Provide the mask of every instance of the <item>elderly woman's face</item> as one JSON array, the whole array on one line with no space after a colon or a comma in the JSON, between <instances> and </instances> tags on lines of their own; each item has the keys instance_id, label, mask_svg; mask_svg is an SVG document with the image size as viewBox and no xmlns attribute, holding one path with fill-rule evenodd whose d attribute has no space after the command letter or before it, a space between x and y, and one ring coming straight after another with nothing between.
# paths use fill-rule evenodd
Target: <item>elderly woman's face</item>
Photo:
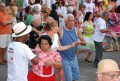
<instances>
[{"instance_id":1,"label":"elderly woman's face","mask_svg":"<svg viewBox=\"0 0 120 81\"><path fill-rule=\"evenodd\" d=\"M56 33L58 32L59 28L58 26L53 26L55 27L52 27L53 32Z\"/></svg>"},{"instance_id":2,"label":"elderly woman's face","mask_svg":"<svg viewBox=\"0 0 120 81\"><path fill-rule=\"evenodd\" d=\"M41 41L41 45L40 43L39 45L42 51L46 51L50 49L50 45L48 41L49 40L42 39Z\"/></svg>"},{"instance_id":3,"label":"elderly woman's face","mask_svg":"<svg viewBox=\"0 0 120 81\"><path fill-rule=\"evenodd\" d=\"M102 73L100 76L102 77L98 79L100 80L98 81L119 81L120 72L110 72L108 73Z\"/></svg>"},{"instance_id":4,"label":"elderly woman's face","mask_svg":"<svg viewBox=\"0 0 120 81\"><path fill-rule=\"evenodd\" d=\"M48 16L46 11L41 12L43 13L43 16Z\"/></svg>"},{"instance_id":5,"label":"elderly woman's face","mask_svg":"<svg viewBox=\"0 0 120 81\"><path fill-rule=\"evenodd\" d=\"M7 6L3 3L1 3L0 6L0 10L4 12L5 10L5 6Z\"/></svg>"}]
</instances>

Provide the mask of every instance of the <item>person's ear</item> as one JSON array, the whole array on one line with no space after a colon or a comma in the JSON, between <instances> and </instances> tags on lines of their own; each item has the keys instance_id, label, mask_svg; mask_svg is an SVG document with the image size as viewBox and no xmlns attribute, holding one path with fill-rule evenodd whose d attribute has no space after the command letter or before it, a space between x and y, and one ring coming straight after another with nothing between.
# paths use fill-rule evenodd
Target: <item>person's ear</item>
<instances>
[{"instance_id":1,"label":"person's ear","mask_svg":"<svg viewBox=\"0 0 120 81\"><path fill-rule=\"evenodd\" d=\"M97 81L102 81L102 74L97 74Z\"/></svg>"}]
</instances>

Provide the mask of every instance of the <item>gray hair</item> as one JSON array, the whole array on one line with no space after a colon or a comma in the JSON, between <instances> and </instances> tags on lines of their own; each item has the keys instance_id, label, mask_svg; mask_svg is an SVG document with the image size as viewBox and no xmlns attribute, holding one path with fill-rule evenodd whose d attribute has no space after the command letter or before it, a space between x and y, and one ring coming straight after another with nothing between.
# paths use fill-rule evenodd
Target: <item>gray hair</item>
<instances>
[{"instance_id":1,"label":"gray hair","mask_svg":"<svg viewBox=\"0 0 120 81\"><path fill-rule=\"evenodd\" d=\"M72 17L74 20L74 18L73 14L66 14L65 18L64 18L66 22L68 19L68 17Z\"/></svg>"},{"instance_id":2,"label":"gray hair","mask_svg":"<svg viewBox=\"0 0 120 81\"><path fill-rule=\"evenodd\" d=\"M106 11L102 13L102 17L104 17L110 14L108 11Z\"/></svg>"},{"instance_id":3,"label":"gray hair","mask_svg":"<svg viewBox=\"0 0 120 81\"><path fill-rule=\"evenodd\" d=\"M32 20L33 23L34 21L40 19L40 15L33 15Z\"/></svg>"},{"instance_id":4,"label":"gray hair","mask_svg":"<svg viewBox=\"0 0 120 81\"><path fill-rule=\"evenodd\" d=\"M71 6L69 6L67 10L67 13L73 13L73 7Z\"/></svg>"},{"instance_id":5,"label":"gray hair","mask_svg":"<svg viewBox=\"0 0 120 81\"><path fill-rule=\"evenodd\" d=\"M38 14L40 11L38 6L34 6L32 9L32 12L35 13L37 12Z\"/></svg>"}]
</instances>

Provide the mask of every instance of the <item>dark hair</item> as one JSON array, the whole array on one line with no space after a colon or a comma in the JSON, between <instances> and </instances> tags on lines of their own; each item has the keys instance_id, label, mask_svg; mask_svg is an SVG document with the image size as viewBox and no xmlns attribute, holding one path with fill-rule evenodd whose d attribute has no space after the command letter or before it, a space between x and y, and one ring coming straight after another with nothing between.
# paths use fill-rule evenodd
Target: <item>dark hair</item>
<instances>
[{"instance_id":1,"label":"dark hair","mask_svg":"<svg viewBox=\"0 0 120 81\"><path fill-rule=\"evenodd\" d=\"M57 5L56 4L52 4L52 10L56 10L57 9Z\"/></svg>"},{"instance_id":2,"label":"dark hair","mask_svg":"<svg viewBox=\"0 0 120 81\"><path fill-rule=\"evenodd\" d=\"M31 8L32 7L28 6L25 8L25 12L28 14Z\"/></svg>"},{"instance_id":3,"label":"dark hair","mask_svg":"<svg viewBox=\"0 0 120 81\"><path fill-rule=\"evenodd\" d=\"M51 30L50 22L46 22L48 23L45 23L44 28L45 31L47 31Z\"/></svg>"},{"instance_id":4,"label":"dark hair","mask_svg":"<svg viewBox=\"0 0 120 81\"><path fill-rule=\"evenodd\" d=\"M75 9L72 14L74 15L75 18L77 15L77 13Z\"/></svg>"},{"instance_id":5,"label":"dark hair","mask_svg":"<svg viewBox=\"0 0 120 81\"><path fill-rule=\"evenodd\" d=\"M40 5L40 0L35 0L35 3L39 3Z\"/></svg>"},{"instance_id":6,"label":"dark hair","mask_svg":"<svg viewBox=\"0 0 120 81\"><path fill-rule=\"evenodd\" d=\"M85 21L87 20L87 22L91 14L94 14L91 12L87 12L85 15L84 21Z\"/></svg>"},{"instance_id":7,"label":"dark hair","mask_svg":"<svg viewBox=\"0 0 120 81\"><path fill-rule=\"evenodd\" d=\"M60 0L59 0L58 5L59 6L60 1L61 1L63 6L65 5L65 4L64 0Z\"/></svg>"},{"instance_id":8,"label":"dark hair","mask_svg":"<svg viewBox=\"0 0 120 81\"><path fill-rule=\"evenodd\" d=\"M40 45L42 40L45 39L43 40L47 40L50 46L52 45L52 40L50 36L46 35L42 35L38 40L38 44Z\"/></svg>"}]
</instances>

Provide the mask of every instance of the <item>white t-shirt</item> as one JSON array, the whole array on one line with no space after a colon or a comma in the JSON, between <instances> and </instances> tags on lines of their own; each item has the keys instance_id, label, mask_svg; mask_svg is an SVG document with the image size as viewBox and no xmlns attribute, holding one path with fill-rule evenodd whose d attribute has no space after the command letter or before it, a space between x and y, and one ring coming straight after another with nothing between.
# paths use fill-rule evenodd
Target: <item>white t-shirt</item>
<instances>
[{"instance_id":1,"label":"white t-shirt","mask_svg":"<svg viewBox=\"0 0 120 81\"><path fill-rule=\"evenodd\" d=\"M88 12L92 12L92 14L95 7L95 4L91 2L92 3L89 3L85 2L84 5L86 6L85 13Z\"/></svg>"},{"instance_id":2,"label":"white t-shirt","mask_svg":"<svg viewBox=\"0 0 120 81\"><path fill-rule=\"evenodd\" d=\"M28 68L28 64L29 60L33 59L36 55L33 53L32 52L28 46L27 45L20 42L13 42L11 43L10 43L7 50L7 54L8 68L8 76L7 81L29 81L27 80Z\"/></svg>"},{"instance_id":3,"label":"white t-shirt","mask_svg":"<svg viewBox=\"0 0 120 81\"><path fill-rule=\"evenodd\" d=\"M94 23L95 28L94 32L95 30L94 35L93 37L95 41L99 42L103 42L103 41L105 34L106 33L101 33L100 30L102 29L106 29L106 24L105 20L101 19L103 18L98 18Z\"/></svg>"}]
</instances>

